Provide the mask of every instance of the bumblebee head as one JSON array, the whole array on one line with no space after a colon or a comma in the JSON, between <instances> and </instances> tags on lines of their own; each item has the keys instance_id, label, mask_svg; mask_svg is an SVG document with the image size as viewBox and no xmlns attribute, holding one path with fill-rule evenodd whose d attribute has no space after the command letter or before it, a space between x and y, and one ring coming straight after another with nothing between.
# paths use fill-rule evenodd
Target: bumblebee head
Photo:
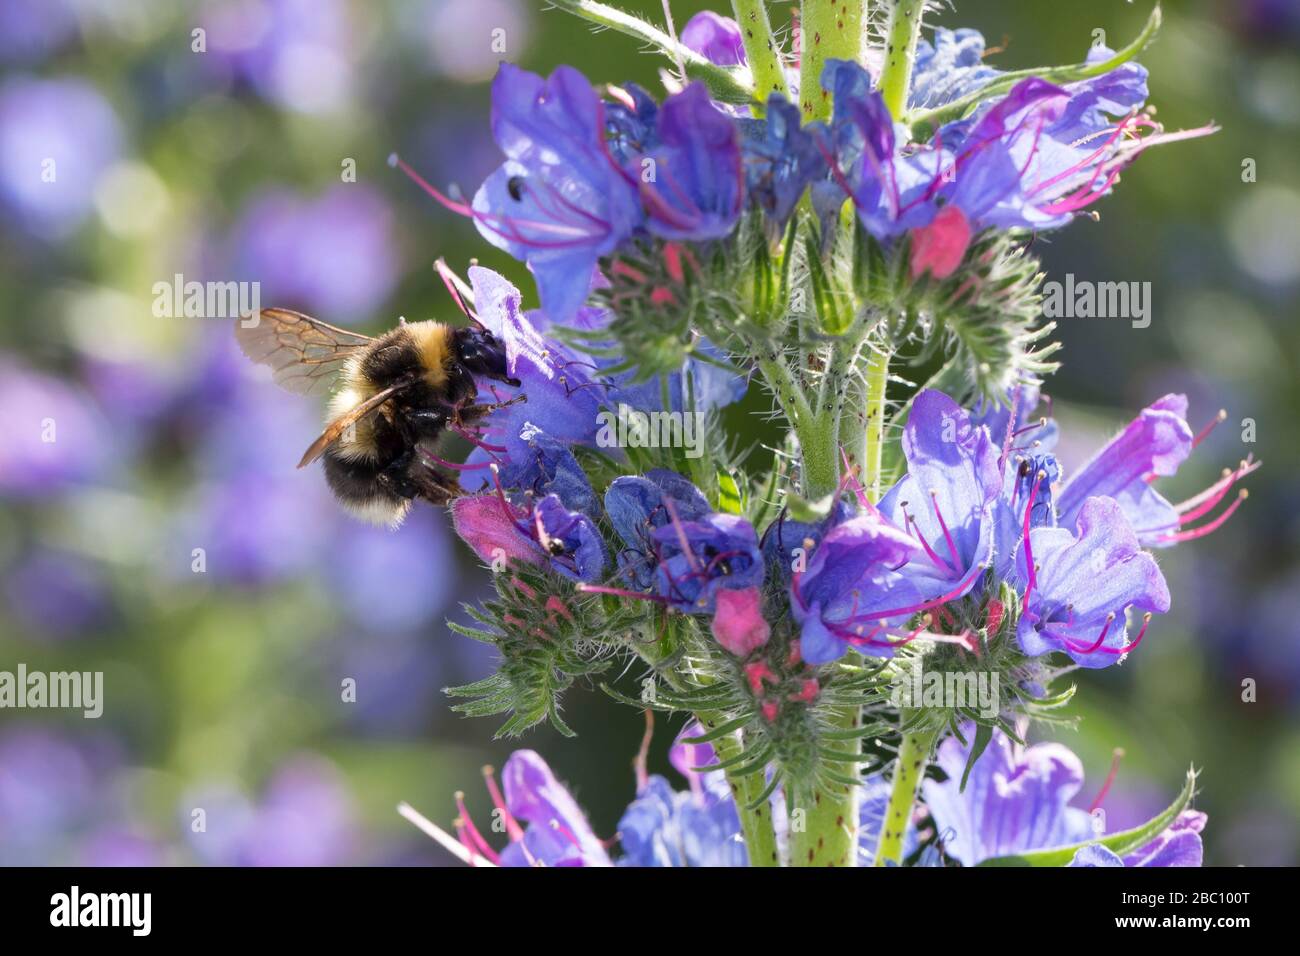
<instances>
[{"instance_id":1,"label":"bumblebee head","mask_svg":"<svg viewBox=\"0 0 1300 956\"><path fill-rule=\"evenodd\" d=\"M489 378L516 387L521 384L519 380L508 375L505 346L488 330L479 326L457 328L453 334L454 350L459 363L474 375Z\"/></svg>"}]
</instances>

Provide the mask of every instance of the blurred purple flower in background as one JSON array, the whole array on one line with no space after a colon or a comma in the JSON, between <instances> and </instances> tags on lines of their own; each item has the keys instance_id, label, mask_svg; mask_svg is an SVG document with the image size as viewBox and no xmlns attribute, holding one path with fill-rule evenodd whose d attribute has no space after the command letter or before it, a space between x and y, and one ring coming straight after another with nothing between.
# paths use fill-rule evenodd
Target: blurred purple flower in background
<instances>
[{"instance_id":1,"label":"blurred purple flower in background","mask_svg":"<svg viewBox=\"0 0 1300 956\"><path fill-rule=\"evenodd\" d=\"M208 4L198 19L208 32L207 41L214 63L249 83L261 96L288 109L309 114L325 114L342 110L349 105L355 86L353 60L358 33L347 3L340 0L237 0L231 3Z\"/></svg>"},{"instance_id":2,"label":"blurred purple flower in background","mask_svg":"<svg viewBox=\"0 0 1300 956\"><path fill-rule=\"evenodd\" d=\"M78 28L77 16L71 4L65 0L6 0L0 7L0 61L34 63L46 60L75 35Z\"/></svg>"},{"instance_id":3,"label":"blurred purple flower in background","mask_svg":"<svg viewBox=\"0 0 1300 956\"><path fill-rule=\"evenodd\" d=\"M88 754L69 737L50 730L18 725L0 733L0 863L9 865L49 863L47 842L72 829L89 810L95 800L96 774Z\"/></svg>"},{"instance_id":4,"label":"blurred purple flower in background","mask_svg":"<svg viewBox=\"0 0 1300 956\"><path fill-rule=\"evenodd\" d=\"M261 304L299 306L330 322L347 322L365 318L382 304L395 287L400 266L391 210L380 194L363 184L340 184L312 199L281 189L263 192L248 203L232 238L236 271L242 279L261 282Z\"/></svg>"},{"instance_id":5,"label":"blurred purple flower in background","mask_svg":"<svg viewBox=\"0 0 1300 956\"><path fill-rule=\"evenodd\" d=\"M201 859L210 864L230 866L325 866L348 863L357 848L355 810L345 782L332 764L312 755L298 755L282 766L269 781L260 800L253 804L239 794L220 787L190 794L182 800L180 809L190 844ZM189 824L193 807L204 809L205 829L196 833Z\"/></svg>"},{"instance_id":6,"label":"blurred purple flower in background","mask_svg":"<svg viewBox=\"0 0 1300 956\"><path fill-rule=\"evenodd\" d=\"M461 83L473 83L490 79L503 59L519 62L527 45L529 33L529 18L520 0L431 0L424 9L421 33L426 40L432 65L442 75Z\"/></svg>"},{"instance_id":7,"label":"blurred purple flower in background","mask_svg":"<svg viewBox=\"0 0 1300 956\"><path fill-rule=\"evenodd\" d=\"M98 410L75 385L18 365L0 355L0 424L6 438L0 444L0 496L43 497L100 476L112 458L109 432Z\"/></svg>"},{"instance_id":8,"label":"blurred purple flower in background","mask_svg":"<svg viewBox=\"0 0 1300 956\"><path fill-rule=\"evenodd\" d=\"M42 640L57 640L86 634L103 626L112 611L112 597L106 578L97 564L77 554L49 549L33 549L26 552L12 565L3 569L3 592L7 609L30 634Z\"/></svg>"},{"instance_id":9,"label":"blurred purple flower in background","mask_svg":"<svg viewBox=\"0 0 1300 956\"><path fill-rule=\"evenodd\" d=\"M100 176L122 153L123 132L112 107L94 86L78 78L40 79L15 75L0 85L0 202L35 235L59 240L74 230L92 209L95 186Z\"/></svg>"}]
</instances>

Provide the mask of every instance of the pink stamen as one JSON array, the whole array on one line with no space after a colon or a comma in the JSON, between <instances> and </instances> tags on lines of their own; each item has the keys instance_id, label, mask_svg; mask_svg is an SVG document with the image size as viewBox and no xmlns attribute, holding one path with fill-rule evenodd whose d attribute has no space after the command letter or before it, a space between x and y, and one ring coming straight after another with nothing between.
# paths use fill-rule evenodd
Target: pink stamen
<instances>
[{"instance_id":1,"label":"pink stamen","mask_svg":"<svg viewBox=\"0 0 1300 956\"><path fill-rule=\"evenodd\" d=\"M949 574L956 574L956 570L945 561L937 554L921 532L914 518L904 509L905 521L908 529L921 545L927 555L935 565Z\"/></svg>"},{"instance_id":2,"label":"pink stamen","mask_svg":"<svg viewBox=\"0 0 1300 956\"><path fill-rule=\"evenodd\" d=\"M1194 438L1191 446L1195 448L1201 444L1215 428L1227 418L1227 413L1225 409L1221 409L1215 417L1208 423L1203 428Z\"/></svg>"},{"instance_id":3,"label":"pink stamen","mask_svg":"<svg viewBox=\"0 0 1300 956\"><path fill-rule=\"evenodd\" d=\"M1027 570L1028 581L1022 601L1022 606L1027 606L1030 595L1036 584L1036 569L1034 563L1030 538L1030 524L1032 511L1039 485L1046 476L1046 471L1040 470L1035 476L1032 482L1023 524L1023 540Z\"/></svg>"},{"instance_id":4,"label":"pink stamen","mask_svg":"<svg viewBox=\"0 0 1300 956\"><path fill-rule=\"evenodd\" d=\"M576 585L576 590L593 593L600 593L640 600L644 600L666 605L670 603L668 598L657 595L632 591L624 589L595 585L583 582Z\"/></svg>"},{"instance_id":5,"label":"pink stamen","mask_svg":"<svg viewBox=\"0 0 1300 956\"><path fill-rule=\"evenodd\" d=\"M508 835L513 843L523 840L524 831L508 809L503 795L497 783L493 768L485 765L482 770L486 785L495 807L500 813Z\"/></svg>"},{"instance_id":6,"label":"pink stamen","mask_svg":"<svg viewBox=\"0 0 1300 956\"><path fill-rule=\"evenodd\" d=\"M977 565L955 588L941 596L911 606L873 612L868 616L849 618L839 623L844 624L856 623L860 620L881 620L906 614L917 613L949 602L962 594L985 569L983 565Z\"/></svg>"},{"instance_id":7,"label":"pink stamen","mask_svg":"<svg viewBox=\"0 0 1300 956\"><path fill-rule=\"evenodd\" d=\"M1121 761L1125 754L1123 748L1115 748L1112 755L1112 761L1109 772L1100 790L1088 809L1090 814L1099 809L1116 779Z\"/></svg>"},{"instance_id":8,"label":"pink stamen","mask_svg":"<svg viewBox=\"0 0 1300 956\"><path fill-rule=\"evenodd\" d=\"M1176 543L1198 539L1212 533L1222 526L1236 511L1249 494L1247 489L1241 489L1236 500L1216 519L1198 528L1165 534L1158 539L1161 543Z\"/></svg>"},{"instance_id":9,"label":"pink stamen","mask_svg":"<svg viewBox=\"0 0 1300 956\"><path fill-rule=\"evenodd\" d=\"M500 863L500 857L480 833L471 818L464 802L464 794L458 791L454 796L462 826L458 827L459 831L468 837L467 848L482 855L493 863Z\"/></svg>"},{"instance_id":10,"label":"pink stamen","mask_svg":"<svg viewBox=\"0 0 1300 956\"><path fill-rule=\"evenodd\" d=\"M933 510L942 530L948 546L954 568L960 564L960 561L955 543L943 518L937 503L937 492L931 490L930 494Z\"/></svg>"},{"instance_id":11,"label":"pink stamen","mask_svg":"<svg viewBox=\"0 0 1300 956\"><path fill-rule=\"evenodd\" d=\"M1090 654L1098 650L1103 645L1111 626L1116 618L1115 612L1110 612L1107 617L1101 632L1098 638L1094 644L1081 652L1085 654Z\"/></svg>"}]
</instances>

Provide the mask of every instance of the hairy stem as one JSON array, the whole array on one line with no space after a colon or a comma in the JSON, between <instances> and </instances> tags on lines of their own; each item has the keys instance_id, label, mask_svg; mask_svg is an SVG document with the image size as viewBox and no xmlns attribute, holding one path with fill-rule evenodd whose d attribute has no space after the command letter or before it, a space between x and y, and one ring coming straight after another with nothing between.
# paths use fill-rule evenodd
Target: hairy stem
<instances>
[{"instance_id":1,"label":"hairy stem","mask_svg":"<svg viewBox=\"0 0 1300 956\"><path fill-rule=\"evenodd\" d=\"M731 0L735 17L742 30L747 59L753 77L755 98L763 102L774 92L788 97L789 92L778 49L774 39L768 14L764 0ZM756 109L757 114L761 115L761 109Z\"/></svg>"},{"instance_id":2,"label":"hairy stem","mask_svg":"<svg viewBox=\"0 0 1300 956\"><path fill-rule=\"evenodd\" d=\"M875 867L902 863L904 837L918 791L935 737L934 731L925 730L904 734L895 766L890 795L882 825L874 860Z\"/></svg>"},{"instance_id":3,"label":"hairy stem","mask_svg":"<svg viewBox=\"0 0 1300 956\"><path fill-rule=\"evenodd\" d=\"M617 31L649 45L683 66L688 77L705 83L716 100L730 103L747 104L754 102L755 94L746 69L718 66L676 41L662 30L635 16L596 0L549 0L553 6L581 18L598 27Z\"/></svg>"},{"instance_id":4,"label":"hairy stem","mask_svg":"<svg viewBox=\"0 0 1300 956\"><path fill-rule=\"evenodd\" d=\"M768 800L751 810L748 806L760 796L766 785L763 773L741 775L726 769L725 775L737 807L750 866L767 867L780 865L774 825ZM661 677L676 690L683 691L689 687L680 674L663 665L674 650L660 641L631 641L630 646ZM732 733L711 742L719 761L724 762L740 754L743 748L740 733ZM701 712L694 715L706 732L710 732L728 719L727 715L715 712ZM694 673L696 683L707 683L703 675Z\"/></svg>"},{"instance_id":5,"label":"hairy stem","mask_svg":"<svg viewBox=\"0 0 1300 956\"><path fill-rule=\"evenodd\" d=\"M887 34L886 59L880 81L880 91L892 117L898 118L902 116L907 104L907 95L910 88L917 45L920 35L925 4L925 0L892 0Z\"/></svg>"},{"instance_id":6,"label":"hairy stem","mask_svg":"<svg viewBox=\"0 0 1300 956\"><path fill-rule=\"evenodd\" d=\"M882 491L882 457L884 445L884 430L890 354L883 349L870 351L865 377L866 398L865 403L866 430L862 480L867 496L873 503L879 501Z\"/></svg>"},{"instance_id":7,"label":"hairy stem","mask_svg":"<svg viewBox=\"0 0 1300 956\"><path fill-rule=\"evenodd\" d=\"M795 794L790 813L790 857L792 866L856 866L858 861L859 811L860 787L834 783L805 793ZM830 723L830 730L847 730L856 728L860 721L860 707L847 707L836 711ZM841 749L856 754L861 752L861 741L856 739L837 746ZM853 762L836 765L845 774L856 778L858 765Z\"/></svg>"},{"instance_id":8,"label":"hairy stem","mask_svg":"<svg viewBox=\"0 0 1300 956\"><path fill-rule=\"evenodd\" d=\"M821 87L821 76L827 59L841 59L860 62L862 51L862 24L866 0L802 0L800 11L800 100L804 122L829 118L831 111L830 95Z\"/></svg>"},{"instance_id":9,"label":"hairy stem","mask_svg":"<svg viewBox=\"0 0 1300 956\"><path fill-rule=\"evenodd\" d=\"M725 770L728 783L738 811L750 867L779 867L780 863L770 800L764 800L751 810L749 805L756 801L766 787L767 781L764 773L760 772L742 776ZM743 750L742 740L738 732L713 740L712 745L721 763L739 755ZM725 720L724 715L713 713L700 713L695 715L707 733Z\"/></svg>"}]
</instances>

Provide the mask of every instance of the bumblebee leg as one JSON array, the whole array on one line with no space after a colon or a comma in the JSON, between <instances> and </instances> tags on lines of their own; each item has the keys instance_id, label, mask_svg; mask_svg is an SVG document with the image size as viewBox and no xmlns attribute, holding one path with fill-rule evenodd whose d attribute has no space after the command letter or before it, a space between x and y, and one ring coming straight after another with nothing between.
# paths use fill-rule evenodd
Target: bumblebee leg
<instances>
[{"instance_id":1,"label":"bumblebee leg","mask_svg":"<svg viewBox=\"0 0 1300 956\"><path fill-rule=\"evenodd\" d=\"M472 424L494 411L508 407L526 401L526 395L520 395L505 402L486 404L473 404L459 408L456 413L458 423L465 425Z\"/></svg>"}]
</instances>

